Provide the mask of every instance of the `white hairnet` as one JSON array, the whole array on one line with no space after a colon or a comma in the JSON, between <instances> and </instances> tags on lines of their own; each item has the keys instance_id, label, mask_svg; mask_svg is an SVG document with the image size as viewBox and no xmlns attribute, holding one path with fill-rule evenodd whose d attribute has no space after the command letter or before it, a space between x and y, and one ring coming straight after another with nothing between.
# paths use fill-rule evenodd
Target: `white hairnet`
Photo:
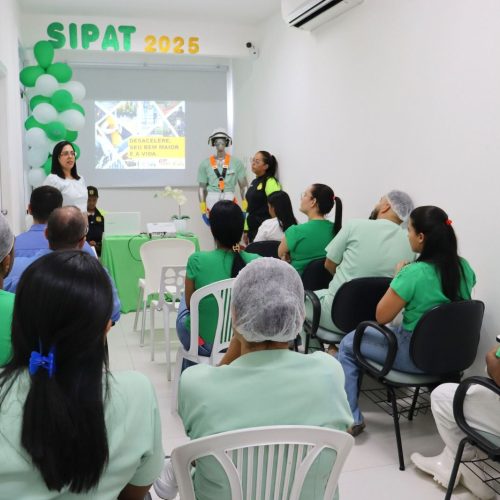
<instances>
[{"instance_id":1,"label":"white hairnet","mask_svg":"<svg viewBox=\"0 0 500 500\"><path fill-rule=\"evenodd\" d=\"M301 329L305 318L304 291L301 279L296 270L288 264L275 258L258 258L247 265L240 272L237 277L232 291L233 323L234 328L249 342L273 341L282 342L293 340Z\"/></svg>"},{"instance_id":2,"label":"white hairnet","mask_svg":"<svg viewBox=\"0 0 500 500\"><path fill-rule=\"evenodd\" d=\"M396 214L402 221L406 221L409 215L414 208L413 201L407 193L397 190L393 190L385 195L392 209Z\"/></svg>"},{"instance_id":3,"label":"white hairnet","mask_svg":"<svg viewBox=\"0 0 500 500\"><path fill-rule=\"evenodd\" d=\"M2 262L6 256L10 253L14 244L14 235L9 226L7 219L0 213L0 262Z\"/></svg>"}]
</instances>

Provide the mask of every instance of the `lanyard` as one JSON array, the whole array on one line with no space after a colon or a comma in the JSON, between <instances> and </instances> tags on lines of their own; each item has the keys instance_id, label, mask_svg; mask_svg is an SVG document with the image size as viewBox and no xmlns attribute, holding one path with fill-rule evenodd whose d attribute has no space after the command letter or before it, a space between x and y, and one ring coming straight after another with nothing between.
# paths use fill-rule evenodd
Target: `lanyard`
<instances>
[{"instance_id":1,"label":"lanyard","mask_svg":"<svg viewBox=\"0 0 500 500\"><path fill-rule=\"evenodd\" d=\"M225 181L224 181L230 161L230 155L226 154L224 159L224 163L222 173L220 171L217 167L217 163L214 155L210 157L210 163L213 169L215 174L218 178L219 182L218 183L219 188L221 192L224 192L225 185Z\"/></svg>"}]
</instances>

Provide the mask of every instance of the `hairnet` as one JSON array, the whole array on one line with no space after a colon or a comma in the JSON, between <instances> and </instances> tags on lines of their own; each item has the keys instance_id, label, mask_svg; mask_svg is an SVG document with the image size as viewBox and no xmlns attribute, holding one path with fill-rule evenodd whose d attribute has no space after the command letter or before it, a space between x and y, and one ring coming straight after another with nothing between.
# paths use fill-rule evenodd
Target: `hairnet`
<instances>
[{"instance_id":1,"label":"hairnet","mask_svg":"<svg viewBox=\"0 0 500 500\"><path fill-rule=\"evenodd\" d=\"M14 244L14 235L9 226L7 219L0 213L0 263L10 252Z\"/></svg>"},{"instance_id":2,"label":"hairnet","mask_svg":"<svg viewBox=\"0 0 500 500\"><path fill-rule=\"evenodd\" d=\"M385 195L392 209L395 213L402 221L406 221L409 215L414 208L413 201L407 193L397 190L393 190Z\"/></svg>"},{"instance_id":3,"label":"hairnet","mask_svg":"<svg viewBox=\"0 0 500 500\"><path fill-rule=\"evenodd\" d=\"M301 329L305 318L304 291L301 279L296 270L288 264L275 258L259 258L246 265L237 276L232 292L233 326L248 342L259 342L269 340L279 342L285 342L294 339Z\"/></svg>"}]
</instances>

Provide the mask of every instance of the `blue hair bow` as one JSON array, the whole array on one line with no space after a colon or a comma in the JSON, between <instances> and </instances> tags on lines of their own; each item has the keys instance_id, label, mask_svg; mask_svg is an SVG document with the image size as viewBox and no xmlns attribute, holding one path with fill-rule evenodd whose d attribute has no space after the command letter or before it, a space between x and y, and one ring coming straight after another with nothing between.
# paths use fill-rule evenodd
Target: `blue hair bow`
<instances>
[{"instance_id":1,"label":"blue hair bow","mask_svg":"<svg viewBox=\"0 0 500 500\"><path fill-rule=\"evenodd\" d=\"M48 356L44 356L40 353L42 352L32 351L29 362L29 371L30 375L34 375L38 370L41 367L47 370L50 378L52 377L55 372L55 349L56 348L52 347L49 352ZM41 346L40 347L40 351L42 351Z\"/></svg>"}]
</instances>

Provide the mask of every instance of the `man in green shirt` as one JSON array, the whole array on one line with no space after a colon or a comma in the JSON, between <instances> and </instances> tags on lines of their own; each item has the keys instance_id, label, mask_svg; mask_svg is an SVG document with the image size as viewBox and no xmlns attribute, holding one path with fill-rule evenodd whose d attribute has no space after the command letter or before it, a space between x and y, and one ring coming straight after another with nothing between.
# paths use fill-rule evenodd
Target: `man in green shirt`
<instances>
[{"instance_id":1,"label":"man in green shirt","mask_svg":"<svg viewBox=\"0 0 500 500\"><path fill-rule=\"evenodd\" d=\"M393 190L382 197L375 207L369 219L354 219L345 224L337 235L326 247L326 257L325 266L333 276L328 289L315 291L322 305L320 321L320 326L328 330L338 333L342 333L331 320L331 310L334 297L341 285L353 279L363 277L394 276L396 264L402 260L413 261L415 256L410 247L406 230L401 226L413 209L413 203L409 195L401 191ZM306 307L306 315L307 319L312 319L312 312L307 302Z\"/></svg>"},{"instance_id":2,"label":"man in green shirt","mask_svg":"<svg viewBox=\"0 0 500 500\"><path fill-rule=\"evenodd\" d=\"M14 236L5 217L0 213L0 366L5 365L10 359L12 354L11 341L11 325L15 294L3 290L3 283L4 279L9 273L12 268L14 260Z\"/></svg>"}]
</instances>

